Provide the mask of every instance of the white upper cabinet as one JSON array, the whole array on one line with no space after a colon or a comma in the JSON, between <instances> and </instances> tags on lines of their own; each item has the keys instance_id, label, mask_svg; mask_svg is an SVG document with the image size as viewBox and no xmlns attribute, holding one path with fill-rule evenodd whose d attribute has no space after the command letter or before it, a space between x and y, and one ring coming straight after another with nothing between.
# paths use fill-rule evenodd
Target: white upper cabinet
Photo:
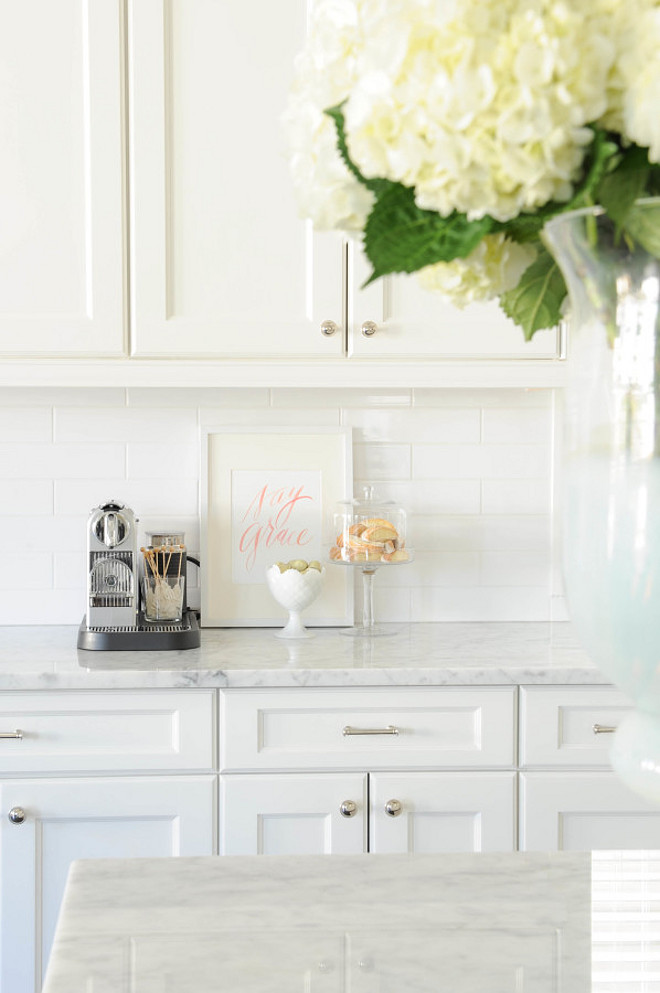
<instances>
[{"instance_id":1,"label":"white upper cabinet","mask_svg":"<svg viewBox=\"0 0 660 993\"><path fill-rule=\"evenodd\" d=\"M125 335L123 221L122 58L120 0L0 0L2 30L0 41L0 355L122 355Z\"/></svg>"},{"instance_id":2,"label":"white upper cabinet","mask_svg":"<svg viewBox=\"0 0 660 993\"><path fill-rule=\"evenodd\" d=\"M306 4L298 0L256 4L237 0L140 0L129 7L130 58L129 62L130 126L132 353L141 356L169 355L276 358L342 356L342 246L334 234L315 234L309 224L299 219L288 169L280 121L292 76L294 59L304 40ZM321 325L330 320L338 327L334 334L322 334Z\"/></svg>"},{"instance_id":3,"label":"white upper cabinet","mask_svg":"<svg viewBox=\"0 0 660 993\"><path fill-rule=\"evenodd\" d=\"M393 276L361 290L369 271L358 243L344 243L339 233L319 233L298 216L281 123L298 53L304 44L309 3L304 0L257 3L229 0L0 0L3 27L0 49L0 355L24 358L28 377L42 377L31 357L189 359L188 386L227 367L231 385L273 384L336 385L339 372L356 380L371 359L381 360L378 376L421 386L429 380L428 359L510 359L522 367L515 382L530 385L534 374L519 359L558 359L558 332L539 333L530 345L494 304L459 310L418 287L415 277ZM177 384L178 363L98 363L103 383L155 382ZM0 382L15 382L15 368L0 369ZM44 366L67 383L63 363Z\"/></svg>"},{"instance_id":4,"label":"white upper cabinet","mask_svg":"<svg viewBox=\"0 0 660 993\"><path fill-rule=\"evenodd\" d=\"M415 275L402 274L383 278L363 288L372 268L357 245L353 251L349 267L349 312L348 328L349 356L362 359L392 358L419 360L430 358L535 359L559 359L561 346L559 330L555 328L536 333L530 342L525 341L523 331L507 318L496 301L470 305L463 310L443 301L438 294L421 288Z\"/></svg>"}]
</instances>

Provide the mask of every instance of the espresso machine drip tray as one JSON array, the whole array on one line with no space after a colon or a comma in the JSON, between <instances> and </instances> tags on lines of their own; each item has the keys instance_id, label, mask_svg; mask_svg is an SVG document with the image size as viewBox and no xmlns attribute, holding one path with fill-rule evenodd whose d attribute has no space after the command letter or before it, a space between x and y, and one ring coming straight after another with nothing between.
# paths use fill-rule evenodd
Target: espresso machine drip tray
<instances>
[{"instance_id":1,"label":"espresso machine drip tray","mask_svg":"<svg viewBox=\"0 0 660 993\"><path fill-rule=\"evenodd\" d=\"M78 630L77 647L84 650L115 651L183 650L200 647L201 634L195 610L185 610L181 622L146 622L141 610L138 615L138 622L136 626L88 626L85 617Z\"/></svg>"}]
</instances>

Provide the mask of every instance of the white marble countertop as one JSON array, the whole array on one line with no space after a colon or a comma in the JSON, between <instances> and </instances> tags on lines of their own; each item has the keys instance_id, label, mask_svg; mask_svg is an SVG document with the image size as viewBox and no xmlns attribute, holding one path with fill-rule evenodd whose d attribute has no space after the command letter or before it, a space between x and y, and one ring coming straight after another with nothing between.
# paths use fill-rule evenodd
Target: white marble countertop
<instances>
[{"instance_id":1,"label":"white marble countertop","mask_svg":"<svg viewBox=\"0 0 660 993\"><path fill-rule=\"evenodd\" d=\"M180 651L111 652L80 650L76 648L77 628L70 626L0 627L0 690L21 689L184 687L351 686L553 684L601 684L608 683L579 645L569 623L429 623L392 626L394 635L369 639L343 635L336 629L316 629L314 638L299 641L276 638L274 628L203 629L201 648Z\"/></svg>"},{"instance_id":2,"label":"white marble countertop","mask_svg":"<svg viewBox=\"0 0 660 993\"><path fill-rule=\"evenodd\" d=\"M266 856L100 860L78 861L71 866L43 993L84 993L90 989L150 993L175 990L179 993L287 993L302 989L317 993L372 993L401 989L413 993L512 993L523 989L541 993L556 993L560 975L562 993L587 993L591 988L591 855L585 852L428 855Z\"/></svg>"},{"instance_id":3,"label":"white marble countertop","mask_svg":"<svg viewBox=\"0 0 660 993\"><path fill-rule=\"evenodd\" d=\"M76 649L77 628L68 626L5 627L0 629L0 689L16 689L182 687L406 685L482 685L546 683L566 684L607 683L577 641L569 623L441 623L394 625L392 637L359 638L343 635L336 629L316 629L314 637L306 640L277 639L273 628L202 629L202 647L183 651L108 652Z\"/></svg>"}]
</instances>

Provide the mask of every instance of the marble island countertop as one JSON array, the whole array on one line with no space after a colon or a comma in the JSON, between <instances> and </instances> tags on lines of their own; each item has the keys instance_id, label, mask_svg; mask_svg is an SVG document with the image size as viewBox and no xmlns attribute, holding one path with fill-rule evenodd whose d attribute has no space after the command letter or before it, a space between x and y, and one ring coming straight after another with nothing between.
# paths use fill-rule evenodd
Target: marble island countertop
<instances>
[{"instance_id":1,"label":"marble island countertop","mask_svg":"<svg viewBox=\"0 0 660 993\"><path fill-rule=\"evenodd\" d=\"M289 993L298 989L319 993L374 993L397 989L415 993L512 993L525 989L537 993L638 993L657 988L657 907L660 851L585 851L546 853L467 853L439 855L261 856L91 860L72 863L45 980L44 993L84 993L90 989L152 993L175 990L179 993Z\"/></svg>"},{"instance_id":2,"label":"marble island countertop","mask_svg":"<svg viewBox=\"0 0 660 993\"><path fill-rule=\"evenodd\" d=\"M159 993L170 989L182 993L289 993L298 989L321 993L369 993L395 989L418 993L532 990L536 993L556 993L558 975L563 993L589 993L591 961L591 865L589 853L521 853L511 854L196 857L171 859L91 860L72 864L43 993L82 993L90 989Z\"/></svg>"},{"instance_id":3,"label":"marble island countertop","mask_svg":"<svg viewBox=\"0 0 660 993\"><path fill-rule=\"evenodd\" d=\"M608 684L580 645L569 623L488 623L394 624L392 637L358 638L341 634L336 628L315 629L315 637L305 640L278 639L273 628L202 629L201 647L184 651L111 652L81 650L76 648L77 628L73 626L4 627L0 629L0 691L14 689L233 687L358 686L552 684Z\"/></svg>"}]
</instances>

